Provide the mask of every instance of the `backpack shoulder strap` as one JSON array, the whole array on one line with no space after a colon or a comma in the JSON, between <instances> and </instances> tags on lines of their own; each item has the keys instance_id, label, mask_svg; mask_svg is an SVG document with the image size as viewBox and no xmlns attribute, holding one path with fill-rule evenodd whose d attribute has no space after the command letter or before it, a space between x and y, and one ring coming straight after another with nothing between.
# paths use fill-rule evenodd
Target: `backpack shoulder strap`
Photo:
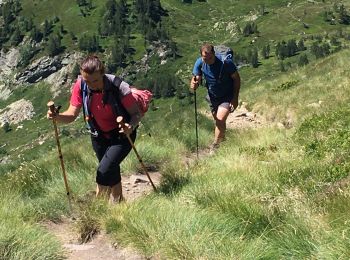
<instances>
[{"instance_id":1,"label":"backpack shoulder strap","mask_svg":"<svg viewBox=\"0 0 350 260\"><path fill-rule=\"evenodd\" d=\"M80 87L83 105L83 118L86 125L86 127L90 133L94 136L97 136L98 134L98 130L94 124L92 116L90 112L91 94L92 94L86 83L81 76L80 81Z\"/></svg>"},{"instance_id":2,"label":"backpack shoulder strap","mask_svg":"<svg viewBox=\"0 0 350 260\"><path fill-rule=\"evenodd\" d=\"M130 117L128 114L126 110L123 106L121 102L121 95L120 86L123 80L116 76L113 78L110 76L105 75L104 78L105 83L104 86L104 90L103 103L105 104L109 104L113 107L112 108L116 114L124 116L128 121Z\"/></svg>"}]
</instances>

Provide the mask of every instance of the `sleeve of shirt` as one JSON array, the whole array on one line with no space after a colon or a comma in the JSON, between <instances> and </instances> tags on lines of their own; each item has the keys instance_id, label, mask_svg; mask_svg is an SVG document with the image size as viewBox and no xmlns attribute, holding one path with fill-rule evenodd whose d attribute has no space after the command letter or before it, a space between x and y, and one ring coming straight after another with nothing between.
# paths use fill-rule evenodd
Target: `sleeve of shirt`
<instances>
[{"instance_id":1,"label":"sleeve of shirt","mask_svg":"<svg viewBox=\"0 0 350 260\"><path fill-rule=\"evenodd\" d=\"M123 97L131 93L130 85L126 82L121 79L120 77L110 74L105 74L110 81L112 81L113 85L118 86L121 97Z\"/></svg>"},{"instance_id":2,"label":"sleeve of shirt","mask_svg":"<svg viewBox=\"0 0 350 260\"><path fill-rule=\"evenodd\" d=\"M192 73L195 77L196 76L202 75L202 69L201 71L203 61L202 60L201 58L198 58L195 63L193 69Z\"/></svg>"},{"instance_id":3,"label":"sleeve of shirt","mask_svg":"<svg viewBox=\"0 0 350 260\"><path fill-rule=\"evenodd\" d=\"M79 108L82 106L82 102L81 89L80 91L81 85L81 79L78 79L75 83L73 87L71 96L70 100L70 104L76 107L80 107Z\"/></svg>"},{"instance_id":4,"label":"sleeve of shirt","mask_svg":"<svg viewBox=\"0 0 350 260\"><path fill-rule=\"evenodd\" d=\"M127 82L123 81L122 81L119 87L120 92L123 97L128 95L132 93L131 92L130 86Z\"/></svg>"}]
</instances>

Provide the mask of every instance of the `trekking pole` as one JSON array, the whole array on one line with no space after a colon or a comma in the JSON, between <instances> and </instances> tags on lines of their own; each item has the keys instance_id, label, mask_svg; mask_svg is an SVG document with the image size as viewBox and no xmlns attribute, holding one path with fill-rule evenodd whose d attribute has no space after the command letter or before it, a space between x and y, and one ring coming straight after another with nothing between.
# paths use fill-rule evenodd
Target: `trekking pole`
<instances>
[{"instance_id":1,"label":"trekking pole","mask_svg":"<svg viewBox=\"0 0 350 260\"><path fill-rule=\"evenodd\" d=\"M71 203L70 192L69 188L66 174L64 165L63 156L61 150L61 148L58 134L57 123L55 117L53 117L52 121L53 123L58 152L59 157L62 170L63 177L66 190L66 192L69 204L69 208L72 213L72 207ZM56 108L53 101L49 101L47 104L47 105L52 113L54 114L58 113L59 109L60 108Z\"/></svg>"},{"instance_id":2,"label":"trekking pole","mask_svg":"<svg viewBox=\"0 0 350 260\"><path fill-rule=\"evenodd\" d=\"M143 162L142 159L138 153L134 144L129 134L126 134L126 136L136 155L141 165L144 172L147 176L154 190L154 191L158 191L157 190ZM125 123L123 122L123 118L122 116L118 116L116 120L118 124L120 124L123 129L125 127Z\"/></svg>"},{"instance_id":3,"label":"trekking pole","mask_svg":"<svg viewBox=\"0 0 350 260\"><path fill-rule=\"evenodd\" d=\"M198 121L197 116L198 118L197 113L197 101L196 88L194 91L194 97L195 113L195 122L196 138L196 149L197 161L199 156L199 152L198 135Z\"/></svg>"}]
</instances>

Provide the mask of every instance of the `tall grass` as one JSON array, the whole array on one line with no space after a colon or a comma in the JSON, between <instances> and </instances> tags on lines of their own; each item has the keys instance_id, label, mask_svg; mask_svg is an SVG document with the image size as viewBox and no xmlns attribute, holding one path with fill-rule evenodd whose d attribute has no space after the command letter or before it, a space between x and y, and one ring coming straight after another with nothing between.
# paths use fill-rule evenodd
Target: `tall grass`
<instances>
[{"instance_id":1,"label":"tall grass","mask_svg":"<svg viewBox=\"0 0 350 260\"><path fill-rule=\"evenodd\" d=\"M2 192L0 198L1 205L0 212L1 223L0 226L0 259L33 259L64 259L63 251L60 244L50 234L37 224L33 215L35 211L32 204L27 204L20 196Z\"/></svg>"},{"instance_id":2,"label":"tall grass","mask_svg":"<svg viewBox=\"0 0 350 260\"><path fill-rule=\"evenodd\" d=\"M265 88L243 94L255 101L253 107L261 111L267 111L273 106L279 121L289 105L289 112L294 115L294 126L291 130L277 129L271 127L229 132L228 139L216 154L200 161L188 169L182 167L178 172L187 179L176 192L165 192L145 198L131 205L118 207L106 223L107 229L115 235L117 239L140 249L147 255L160 255L173 259L221 259L236 258L240 259L263 258L269 259L290 258L304 259L309 258L346 259L350 256L347 237L349 229L346 217L349 211L346 200L349 196L348 179L348 127L350 120L348 116L348 92L338 71L331 81L325 81L326 74L321 76L320 71L325 70L337 59L344 63L340 54L330 57L328 62L311 68L299 71L299 75L305 82L290 88L271 88L286 83L287 76L277 79L272 83L266 83ZM325 101L320 106L306 106L317 100ZM332 105L328 97L333 97L338 103ZM317 91L311 89L314 84L318 86ZM306 73L312 77L306 80Z\"/></svg>"}]
</instances>

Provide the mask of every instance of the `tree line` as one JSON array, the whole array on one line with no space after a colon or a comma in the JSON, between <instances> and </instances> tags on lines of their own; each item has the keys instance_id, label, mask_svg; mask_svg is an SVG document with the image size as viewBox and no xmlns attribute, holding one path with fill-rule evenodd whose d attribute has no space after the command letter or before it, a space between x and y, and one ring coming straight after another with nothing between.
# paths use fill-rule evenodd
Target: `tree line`
<instances>
[{"instance_id":1,"label":"tree line","mask_svg":"<svg viewBox=\"0 0 350 260\"><path fill-rule=\"evenodd\" d=\"M274 43L274 55L278 61L279 68L281 71L285 71L292 67L292 61L287 58L299 55L296 61L298 66L304 66L309 63L310 55L317 59L325 57L334 52L339 51L342 47L341 39L350 40L350 35L345 34L340 30L332 35L326 35L325 37L318 35L312 35L298 40L294 39L284 40ZM261 64L260 60L263 59L265 60L271 57L271 44L265 44L259 48L255 47L248 48L244 54L240 53L235 53L234 58L236 64L241 65L248 64L254 68L256 68ZM310 42L307 48L305 42L306 40ZM308 54L304 51L308 50Z\"/></svg>"}]
</instances>

